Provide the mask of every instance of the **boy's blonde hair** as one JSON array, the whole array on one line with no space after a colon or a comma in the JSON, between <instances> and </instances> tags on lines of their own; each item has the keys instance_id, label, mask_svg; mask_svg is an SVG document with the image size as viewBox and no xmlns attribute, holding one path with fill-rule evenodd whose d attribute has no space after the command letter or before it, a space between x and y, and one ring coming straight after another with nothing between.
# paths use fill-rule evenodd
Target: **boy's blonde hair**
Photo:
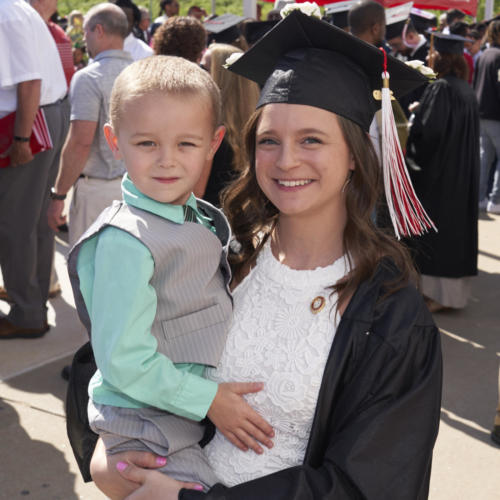
<instances>
[{"instance_id":1,"label":"boy's blonde hair","mask_svg":"<svg viewBox=\"0 0 500 500\"><path fill-rule=\"evenodd\" d=\"M214 130L222 123L220 91L209 74L196 64L179 57L173 56L155 55L135 62L125 68L116 79L111 93L110 104L110 122L115 132L119 129L119 125L121 114L127 101L155 92L186 96L202 96L209 100L213 117Z\"/></svg>"}]
</instances>

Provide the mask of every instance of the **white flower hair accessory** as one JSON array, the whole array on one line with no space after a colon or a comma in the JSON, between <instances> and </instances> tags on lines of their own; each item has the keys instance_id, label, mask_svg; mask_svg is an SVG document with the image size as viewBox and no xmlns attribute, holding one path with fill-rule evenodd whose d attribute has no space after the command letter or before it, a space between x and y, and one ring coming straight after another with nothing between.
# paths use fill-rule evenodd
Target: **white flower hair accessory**
<instances>
[{"instance_id":1,"label":"white flower hair accessory","mask_svg":"<svg viewBox=\"0 0 500 500\"><path fill-rule=\"evenodd\" d=\"M305 2L301 3L295 3L287 4L280 12L281 17L284 18L292 12L292 11L297 10L301 11L303 14L321 19L321 12L319 7L316 3L312 2Z\"/></svg>"},{"instance_id":2,"label":"white flower hair accessory","mask_svg":"<svg viewBox=\"0 0 500 500\"><path fill-rule=\"evenodd\" d=\"M243 54L243 53L236 52L232 54L227 58L223 67L227 69L228 68L238 60Z\"/></svg>"},{"instance_id":3,"label":"white flower hair accessory","mask_svg":"<svg viewBox=\"0 0 500 500\"><path fill-rule=\"evenodd\" d=\"M413 60L405 62L407 65L416 70L431 80L437 78L437 74L429 67L425 65L422 61L418 60Z\"/></svg>"}]
</instances>

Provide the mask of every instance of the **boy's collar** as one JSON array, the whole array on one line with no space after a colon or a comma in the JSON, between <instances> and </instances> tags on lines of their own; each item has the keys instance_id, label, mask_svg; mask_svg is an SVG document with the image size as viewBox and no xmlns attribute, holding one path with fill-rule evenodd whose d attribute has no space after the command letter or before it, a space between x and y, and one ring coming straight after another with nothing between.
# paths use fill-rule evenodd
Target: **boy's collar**
<instances>
[{"instance_id":1,"label":"boy's collar","mask_svg":"<svg viewBox=\"0 0 500 500\"><path fill-rule=\"evenodd\" d=\"M122 192L124 201L128 204L155 214L178 224L183 224L184 220L184 213L183 206L159 202L145 195L140 191L139 191L130 178L127 173L123 176L122 185ZM186 203L189 206L199 213L195 196L191 193Z\"/></svg>"}]
</instances>

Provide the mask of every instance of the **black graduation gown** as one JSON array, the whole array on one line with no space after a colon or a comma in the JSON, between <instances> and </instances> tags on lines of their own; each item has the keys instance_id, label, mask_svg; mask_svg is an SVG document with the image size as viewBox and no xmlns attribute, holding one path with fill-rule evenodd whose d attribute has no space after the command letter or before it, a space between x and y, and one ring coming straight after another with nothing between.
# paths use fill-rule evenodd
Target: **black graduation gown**
<instances>
[{"instance_id":1,"label":"black graduation gown","mask_svg":"<svg viewBox=\"0 0 500 500\"><path fill-rule=\"evenodd\" d=\"M224 138L220 146L214 156L211 169L203 199L209 202L215 206L220 208L220 195L223 189L237 176L233 166L234 153L228 141Z\"/></svg>"},{"instance_id":2,"label":"black graduation gown","mask_svg":"<svg viewBox=\"0 0 500 500\"><path fill-rule=\"evenodd\" d=\"M387 261L380 265L372 279L362 284L355 293L340 322L326 365L310 437L303 465L283 470L231 488L216 484L207 494L189 490L181 490L180 500L209 500L312 500L327 499L420 500L428 497L432 451L438 430L440 414L442 365L439 333L420 295L413 286L406 286L385 299L382 284L394 278L396 271Z\"/></svg>"},{"instance_id":3,"label":"black graduation gown","mask_svg":"<svg viewBox=\"0 0 500 500\"><path fill-rule=\"evenodd\" d=\"M414 254L417 267L421 274L440 277L458 278L477 274L478 238L477 234L479 167L479 122L478 107L475 95L468 83L452 75L448 75L427 86L415 115L407 145L407 153L412 181L420 201L438 229L438 233L433 232L407 241ZM411 168L414 163L419 167L418 171Z\"/></svg>"}]
</instances>

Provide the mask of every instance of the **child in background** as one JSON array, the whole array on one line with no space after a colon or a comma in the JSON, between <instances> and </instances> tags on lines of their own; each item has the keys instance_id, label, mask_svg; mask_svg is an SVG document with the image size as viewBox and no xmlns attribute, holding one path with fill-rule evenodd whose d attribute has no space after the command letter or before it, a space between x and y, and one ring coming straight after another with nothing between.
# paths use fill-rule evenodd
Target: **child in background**
<instances>
[{"instance_id":1,"label":"child in background","mask_svg":"<svg viewBox=\"0 0 500 500\"><path fill-rule=\"evenodd\" d=\"M87 65L87 56L84 42L78 42L73 45L72 53L75 72L83 68Z\"/></svg>"},{"instance_id":2,"label":"child in background","mask_svg":"<svg viewBox=\"0 0 500 500\"><path fill-rule=\"evenodd\" d=\"M227 438L242 449L262 450L255 440L271 447L272 428L243 399L242 394L262 390L259 383L215 383L204 378L205 366L217 366L224 345L232 311L232 302L228 289L231 274L226 259L230 235L228 223L220 211L208 203L194 197L192 190L207 163L212 159L224 135L221 119L220 92L208 73L195 64L178 57L156 56L138 61L126 68L115 81L110 101L110 122L103 131L116 158L124 161L127 171L122 183L123 199L105 210L71 250L68 263L78 313L89 332L98 369L89 385L89 419L92 429L100 435L108 454L129 450L147 450L169 458L163 471L176 479L197 482L197 489L208 488L217 481L198 444L205 432L199 421L208 416Z\"/></svg>"}]
</instances>

